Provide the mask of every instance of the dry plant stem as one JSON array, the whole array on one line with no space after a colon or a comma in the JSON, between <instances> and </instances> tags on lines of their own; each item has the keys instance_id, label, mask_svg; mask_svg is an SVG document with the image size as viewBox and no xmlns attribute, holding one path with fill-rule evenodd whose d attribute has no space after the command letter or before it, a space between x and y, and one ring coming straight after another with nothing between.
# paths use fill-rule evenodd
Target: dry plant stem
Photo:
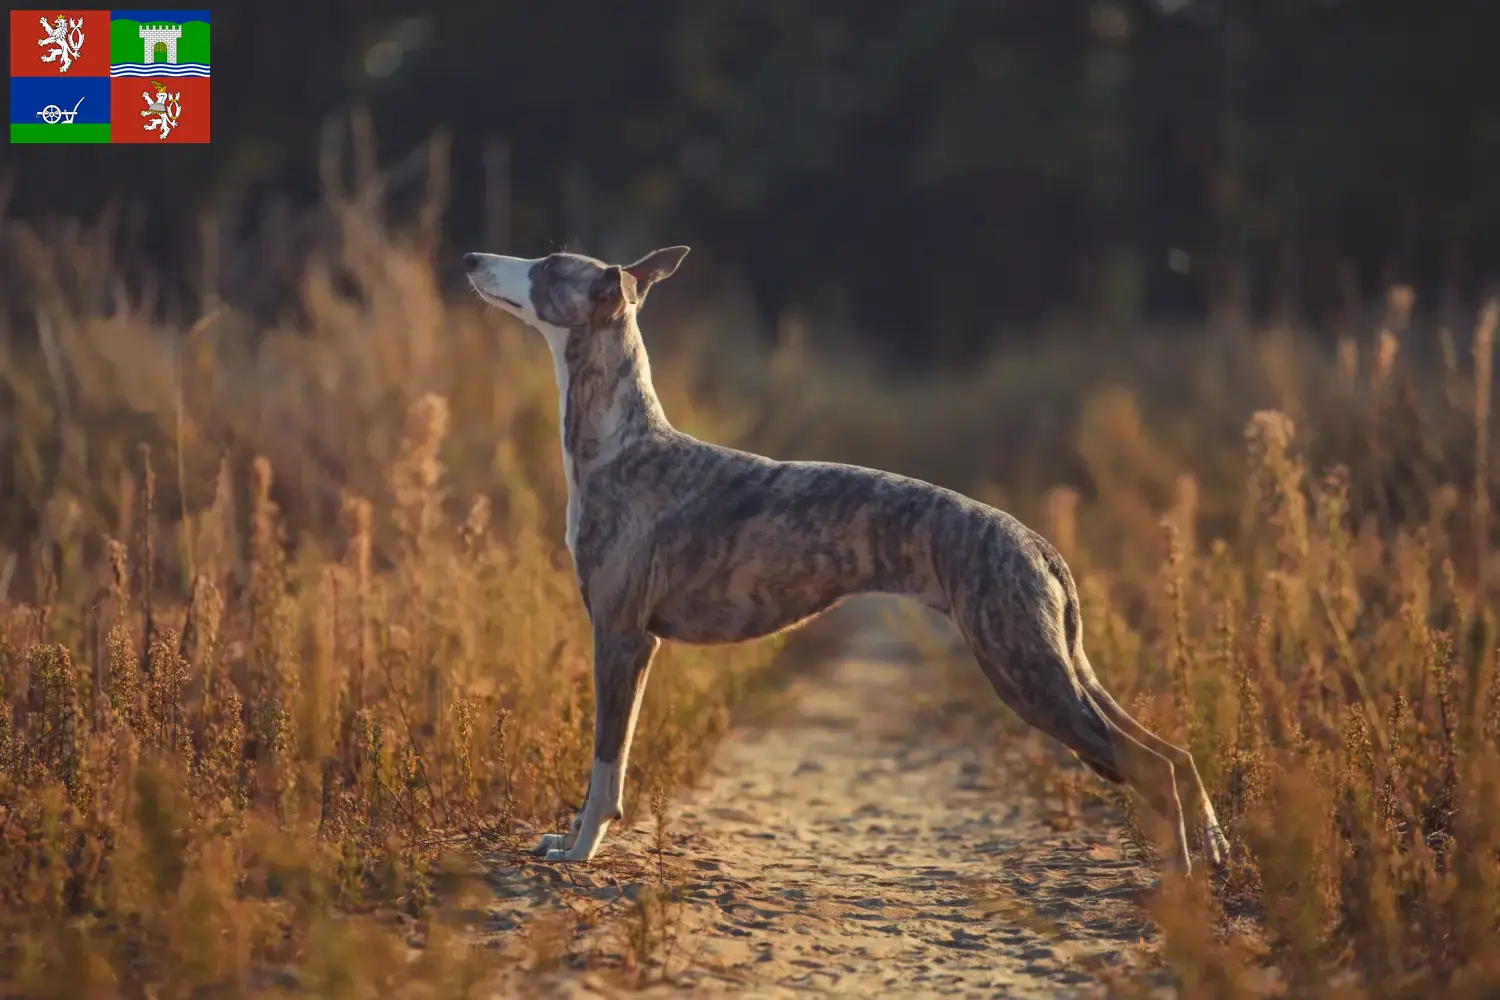
<instances>
[{"instance_id":1,"label":"dry plant stem","mask_svg":"<svg viewBox=\"0 0 1500 1000\"><path fill-rule=\"evenodd\" d=\"M1476 561L1480 595L1487 595L1489 576L1489 530L1490 496L1488 484L1489 452L1489 420L1494 342L1497 328L1500 323L1500 300L1490 299L1484 307L1474 334L1473 347L1475 390L1474 408L1475 432L1473 506L1475 527Z\"/></svg>"},{"instance_id":2,"label":"dry plant stem","mask_svg":"<svg viewBox=\"0 0 1500 1000\"><path fill-rule=\"evenodd\" d=\"M306 995L463 996L459 977L495 969L442 941L444 919L390 920L399 907L429 913L449 904L427 894L440 844L510 843L549 824L588 752L590 712L572 684L587 669L588 627L562 545L565 502L554 376L538 343L439 293L425 232L410 240L370 209L384 184L363 134L362 187L347 191L337 156L327 164L340 247L301 275L297 322L214 338L145 321L146 302L97 316L67 282L80 263L106 280L116 267L103 249L49 244L21 225L0 222L28 269L17 277L25 301L47 302L41 342L0 329L1 475L7 491L0 564L0 994L23 996L241 996L269 976ZM788 457L834 456L1006 494L1025 518L1063 478L1091 486L1054 494L1049 522L1077 564L1087 645L1120 701L1176 741L1187 734L1231 840L1231 864L1209 902L1185 891L1156 910L1160 950L1185 995L1240 996L1263 974L1299 997L1492 996L1500 992L1493 933L1500 924L1500 671L1493 669L1491 361L1500 305L1487 304L1474 330L1472 398L1453 396L1453 377L1395 349L1400 322L1374 346L1366 381L1351 341L1332 364L1305 338L1250 343L1232 383L1209 379L1192 344L1083 358L1067 343L1018 350L953 382L882 384L790 327L779 356L724 338L703 349L704 372L663 352L656 382L705 437ZM773 659L775 647L664 648L636 735L637 789L671 791L700 774L728 715ZM421 547L394 529L393 469L427 390L443 389L450 413L440 476L421 482L452 501L422 504ZM1264 413L1245 438L1252 469L1225 459L1224 423L1239 425L1271 388L1298 414ZM632 859L647 882L672 884L662 821ZM1328 518L1308 516L1307 495L1339 464L1349 502ZM1172 509L1177 564L1166 566L1160 524L1183 469L1194 469L1196 496ZM163 501L150 459L171 447L179 502ZM592 962L568 915L552 953ZM1057 398L1069 401L1060 431L1039 430L1034 413ZM451 517L483 496L492 516L469 531ZM452 725L446 708L466 702L491 725ZM185 370L189 347L206 351L205 375ZM1107 394L1079 387L1105 375L1120 387ZM442 162L441 148L422 148L415 168ZM318 637L331 599L336 642ZM713 405L688 406L700 378ZM995 453L995 429L1023 428ZM524 921L508 939L547 935ZM442 699L420 698L435 675ZM945 712L992 707L973 698Z\"/></svg>"}]
</instances>

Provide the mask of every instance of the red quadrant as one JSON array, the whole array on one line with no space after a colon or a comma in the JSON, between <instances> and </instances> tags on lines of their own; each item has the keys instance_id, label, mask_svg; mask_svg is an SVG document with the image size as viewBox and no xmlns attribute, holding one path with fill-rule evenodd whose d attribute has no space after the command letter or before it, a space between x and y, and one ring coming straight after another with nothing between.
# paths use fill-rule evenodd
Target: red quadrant
<instances>
[{"instance_id":1,"label":"red quadrant","mask_svg":"<svg viewBox=\"0 0 1500 1000\"><path fill-rule=\"evenodd\" d=\"M54 8L45 10L10 10L10 75L14 77L55 77L108 76L110 49L110 10L59 10ZM38 20L44 20L52 27L59 14L81 22L82 44L66 72L61 71L62 60L59 56L49 63L41 61L44 56L51 56L59 49L54 45L38 45L47 34ZM70 39L74 36L70 26L66 34Z\"/></svg>"},{"instance_id":2,"label":"red quadrant","mask_svg":"<svg viewBox=\"0 0 1500 1000\"><path fill-rule=\"evenodd\" d=\"M181 111L176 127L171 129L164 141L157 130L147 130L144 126L158 117L154 112L148 116L141 114L149 108L145 93L155 100L156 90L151 77L115 77L110 80L111 98L111 143L153 143L164 146L175 143L206 143L210 141L210 100L211 78L201 77L162 78L159 82L165 86L169 94L180 94Z\"/></svg>"}]
</instances>

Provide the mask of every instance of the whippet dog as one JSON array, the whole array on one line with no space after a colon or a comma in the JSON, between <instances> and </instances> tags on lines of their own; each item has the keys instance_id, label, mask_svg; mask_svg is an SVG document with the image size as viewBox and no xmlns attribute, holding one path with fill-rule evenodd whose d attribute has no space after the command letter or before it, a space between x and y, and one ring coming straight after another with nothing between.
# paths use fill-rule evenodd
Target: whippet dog
<instances>
[{"instance_id":1,"label":"whippet dog","mask_svg":"<svg viewBox=\"0 0 1500 1000\"><path fill-rule=\"evenodd\" d=\"M1095 773L1138 790L1171 831L1167 863L1185 875L1191 870L1181 801L1192 800L1201 809L1207 856L1217 865L1229 850L1190 753L1159 738L1127 714L1102 687L1083 652L1078 595L1070 571L1052 545L1010 515L933 484L867 468L823 462L783 462L697 440L671 426L656 395L636 315L653 285L675 272L689 248L659 249L624 267L565 252L533 260L471 252L463 260L477 295L541 332L550 348L559 390L563 465L567 481L566 540L593 633L596 718L592 770L585 800L566 834L545 834L533 852L552 861L592 859L612 822L621 818L627 760L651 660L662 639L702 645L748 641L802 624L850 595L878 593L912 597L952 619L999 697L1030 725L1066 745Z\"/></svg>"}]
</instances>

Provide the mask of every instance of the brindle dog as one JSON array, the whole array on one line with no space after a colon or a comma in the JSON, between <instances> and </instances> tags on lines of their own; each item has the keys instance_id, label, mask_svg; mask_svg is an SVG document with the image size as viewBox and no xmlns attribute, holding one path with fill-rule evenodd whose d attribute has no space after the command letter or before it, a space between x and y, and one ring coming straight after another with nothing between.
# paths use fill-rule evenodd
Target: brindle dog
<instances>
[{"instance_id":1,"label":"brindle dog","mask_svg":"<svg viewBox=\"0 0 1500 1000\"><path fill-rule=\"evenodd\" d=\"M662 638L695 644L731 643L764 636L804 622L852 594L878 593L911 596L953 620L999 697L1029 724L1064 744L1098 775L1137 789L1172 830L1169 861L1184 874L1191 868L1179 789L1200 807L1210 861L1220 863L1228 849L1190 753L1159 738L1129 716L1102 687L1083 652L1077 591L1067 566L1051 544L1010 515L933 484L862 467L820 462L783 462L699 441L671 427L654 390L636 315L652 285L675 272L689 248L671 246L624 267L565 252L531 260L485 254L464 255L470 281L481 297L543 333L553 357L561 404L562 449L568 489L566 539L593 631L596 720L593 768L585 801L566 835L546 834L535 850L551 861L592 859L612 821L621 818L624 774L648 669Z\"/></svg>"}]
</instances>

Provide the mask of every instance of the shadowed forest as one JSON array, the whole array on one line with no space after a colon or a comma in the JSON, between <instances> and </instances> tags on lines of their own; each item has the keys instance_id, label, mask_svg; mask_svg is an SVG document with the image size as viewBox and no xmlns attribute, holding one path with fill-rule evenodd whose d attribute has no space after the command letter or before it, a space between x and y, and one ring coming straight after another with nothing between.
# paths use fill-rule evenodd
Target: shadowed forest
<instances>
[{"instance_id":1,"label":"shadowed forest","mask_svg":"<svg viewBox=\"0 0 1500 1000\"><path fill-rule=\"evenodd\" d=\"M419 147L438 137L445 188L438 226L447 245L533 253L567 243L603 250L670 235L709 256L699 277L746 282L761 328L792 311L846 324L903 366L959 363L1058 318L1112 323L1303 320L1320 329L1356 325L1390 283L1412 284L1424 314L1453 322L1468 317L1500 255L1500 98L1491 80L1493 11L1479 0L1458 0L1437 12L1406 0L1016 2L669 3L627 6L581 0L545 5L289 5L269 2L214 11L214 143L164 157L142 148L101 151L106 163L59 149L24 151L11 213L24 220L112 217L125 259L177 307L190 312L205 280L233 303L275 309L319 230L306 214L319 200L318 147L329 140L330 117L366 107L392 202L412 206L428 165ZM198 252L207 225L220 249L207 276Z\"/></svg>"},{"instance_id":2,"label":"shadowed forest","mask_svg":"<svg viewBox=\"0 0 1500 1000\"><path fill-rule=\"evenodd\" d=\"M1493 69L1500 12L1476 0L1060 0L477 4L265 3L213 9L211 145L9 146L0 179L0 993L41 997L758 995L783 988L872 995L1486 997L1500 990L1500 599L1492 393L1500 266L1500 92ZM590 631L563 539L566 496L554 370L540 337L474 300L458 258L471 249L534 258L563 248L622 264L674 243L694 248L640 316L658 390L672 423L695 436L781 458L847 461L920 477L1012 512L1056 544L1079 582L1089 659L1122 706L1195 757L1234 848L1228 866L1188 882L1162 877L1154 817L1012 717L931 623L841 616L739 648L664 647L655 664L627 776L626 815L595 861L573 867L528 856L539 833L565 829L585 791L594 731ZM850 900L865 851L924 873ZM883 786L837 771L851 746L882 762ZM895 637L905 661L872 666L871 641ZM948 823L970 856L940 860Z\"/></svg>"}]
</instances>

